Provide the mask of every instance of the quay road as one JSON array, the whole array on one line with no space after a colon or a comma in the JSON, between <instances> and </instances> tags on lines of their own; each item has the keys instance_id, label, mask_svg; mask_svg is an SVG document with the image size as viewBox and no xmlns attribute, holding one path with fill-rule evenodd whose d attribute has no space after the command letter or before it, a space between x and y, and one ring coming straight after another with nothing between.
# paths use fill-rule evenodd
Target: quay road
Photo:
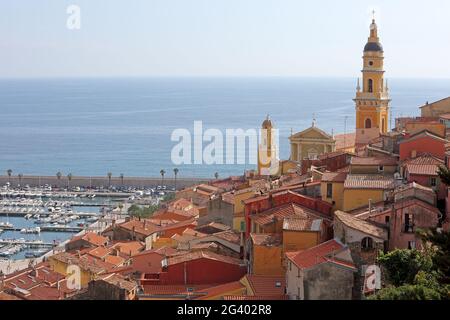
<instances>
[{"instance_id":1,"label":"quay road","mask_svg":"<svg viewBox=\"0 0 450 320\"><path fill-rule=\"evenodd\" d=\"M58 226L48 225L50 226L41 226L39 227L41 232L79 232L85 230L85 228L84 227L70 226L66 226L62 225ZM0 228L5 231L20 231L25 228L4 227Z\"/></svg>"},{"instance_id":2,"label":"quay road","mask_svg":"<svg viewBox=\"0 0 450 320\"><path fill-rule=\"evenodd\" d=\"M3 175L0 176L0 185L5 185L8 181L12 186L23 185L28 185L31 187L42 186L46 184L59 187L76 186L82 187L97 188L101 187L108 188L110 185L118 187L123 186L141 188L151 188L162 184L162 180L161 177L122 177L113 176L110 182L108 177L91 176L73 176L69 182L66 176L62 176L59 180L56 176L49 176L23 175L20 179L16 173L10 177ZM207 183L213 180L208 178L189 178L177 177L176 182L177 189L183 188L202 183ZM176 185L174 177L164 177L164 184L170 188ZM105 196L110 196L109 193L105 193Z\"/></svg>"}]
</instances>

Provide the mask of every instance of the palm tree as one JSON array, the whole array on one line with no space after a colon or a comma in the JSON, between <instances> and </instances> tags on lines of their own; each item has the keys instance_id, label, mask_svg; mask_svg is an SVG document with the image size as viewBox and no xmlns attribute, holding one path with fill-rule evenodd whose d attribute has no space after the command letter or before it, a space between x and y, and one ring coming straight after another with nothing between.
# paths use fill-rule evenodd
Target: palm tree
<instances>
[{"instance_id":1,"label":"palm tree","mask_svg":"<svg viewBox=\"0 0 450 320\"><path fill-rule=\"evenodd\" d=\"M219 173L217 172L215 172L214 176L216 180L219 178Z\"/></svg>"},{"instance_id":2,"label":"palm tree","mask_svg":"<svg viewBox=\"0 0 450 320\"><path fill-rule=\"evenodd\" d=\"M13 172L12 169L9 169L5 172L7 172L8 177L8 181L11 185L11 176Z\"/></svg>"},{"instance_id":3,"label":"palm tree","mask_svg":"<svg viewBox=\"0 0 450 320\"><path fill-rule=\"evenodd\" d=\"M165 173L166 173L164 169L161 169L160 172L162 178L161 179L161 184L163 187L164 183L164 177Z\"/></svg>"},{"instance_id":4,"label":"palm tree","mask_svg":"<svg viewBox=\"0 0 450 320\"><path fill-rule=\"evenodd\" d=\"M108 187L110 188L111 187L111 183L112 173L110 172L107 173L108 181L108 185L109 183Z\"/></svg>"},{"instance_id":5,"label":"palm tree","mask_svg":"<svg viewBox=\"0 0 450 320\"><path fill-rule=\"evenodd\" d=\"M121 183L122 187L124 184L124 174L122 173L120 175Z\"/></svg>"},{"instance_id":6,"label":"palm tree","mask_svg":"<svg viewBox=\"0 0 450 320\"><path fill-rule=\"evenodd\" d=\"M177 184L177 175L179 171L179 169L178 168L174 168L173 170L174 174L174 186L176 192Z\"/></svg>"},{"instance_id":7,"label":"palm tree","mask_svg":"<svg viewBox=\"0 0 450 320\"><path fill-rule=\"evenodd\" d=\"M23 174L21 173L18 174L19 181L19 185L22 185L22 182Z\"/></svg>"},{"instance_id":8,"label":"palm tree","mask_svg":"<svg viewBox=\"0 0 450 320\"><path fill-rule=\"evenodd\" d=\"M59 170L56 174L56 176L58 181L58 185L60 188L61 184L60 182L62 175L62 174Z\"/></svg>"},{"instance_id":9,"label":"palm tree","mask_svg":"<svg viewBox=\"0 0 450 320\"><path fill-rule=\"evenodd\" d=\"M70 187L70 182L72 179L73 176L70 172L67 176L68 182L68 186L67 184L69 190Z\"/></svg>"}]
</instances>

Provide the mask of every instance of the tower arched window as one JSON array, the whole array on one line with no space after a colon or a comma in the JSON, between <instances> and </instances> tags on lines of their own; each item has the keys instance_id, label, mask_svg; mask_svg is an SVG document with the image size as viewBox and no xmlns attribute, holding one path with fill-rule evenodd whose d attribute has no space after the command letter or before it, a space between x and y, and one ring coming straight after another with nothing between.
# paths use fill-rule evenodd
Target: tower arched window
<instances>
[{"instance_id":1,"label":"tower arched window","mask_svg":"<svg viewBox=\"0 0 450 320\"><path fill-rule=\"evenodd\" d=\"M371 127L371 119L369 118L368 117L365 121L365 127L366 129L370 129Z\"/></svg>"},{"instance_id":2,"label":"tower arched window","mask_svg":"<svg viewBox=\"0 0 450 320\"><path fill-rule=\"evenodd\" d=\"M368 81L368 92L372 93L373 91L373 81L374 80L370 79Z\"/></svg>"},{"instance_id":3,"label":"tower arched window","mask_svg":"<svg viewBox=\"0 0 450 320\"><path fill-rule=\"evenodd\" d=\"M388 131L387 130L385 122L385 118L382 118L382 131L384 132Z\"/></svg>"}]
</instances>

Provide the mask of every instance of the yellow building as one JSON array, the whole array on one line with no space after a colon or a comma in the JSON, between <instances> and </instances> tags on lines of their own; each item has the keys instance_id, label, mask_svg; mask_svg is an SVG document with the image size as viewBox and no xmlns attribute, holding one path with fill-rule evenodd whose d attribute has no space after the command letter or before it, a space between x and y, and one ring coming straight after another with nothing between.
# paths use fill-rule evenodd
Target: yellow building
<instances>
[{"instance_id":1,"label":"yellow building","mask_svg":"<svg viewBox=\"0 0 450 320\"><path fill-rule=\"evenodd\" d=\"M322 200L332 204L333 206L333 211L338 210L342 210L343 206L344 198L344 183L347 176L347 172L327 172L323 174L321 182L321 196Z\"/></svg>"},{"instance_id":2,"label":"yellow building","mask_svg":"<svg viewBox=\"0 0 450 320\"><path fill-rule=\"evenodd\" d=\"M304 250L315 246L321 243L326 238L324 223L322 219L307 219L300 217L293 216L291 217L284 218L282 239L283 245L283 253L294 251Z\"/></svg>"},{"instance_id":3,"label":"yellow building","mask_svg":"<svg viewBox=\"0 0 450 320\"><path fill-rule=\"evenodd\" d=\"M388 131L389 109L390 102L387 82L384 81L384 69L383 71L384 55L383 48L379 40L377 26L374 18L370 27L370 35L367 43L364 48L362 76L362 89L358 78L357 90L355 99L356 115L356 133L355 146L366 145L369 141Z\"/></svg>"},{"instance_id":4,"label":"yellow building","mask_svg":"<svg viewBox=\"0 0 450 320\"><path fill-rule=\"evenodd\" d=\"M90 281L98 278L98 276L106 272L107 270L106 264L100 260L95 258L91 258L87 255L80 257L70 254L66 252L63 252L50 256L48 261L50 266L52 270L60 274L68 277L68 281L77 281L77 274L79 270L79 278L81 287L86 287Z\"/></svg>"},{"instance_id":5,"label":"yellow building","mask_svg":"<svg viewBox=\"0 0 450 320\"><path fill-rule=\"evenodd\" d=\"M256 275L283 275L285 271L283 267L282 259L283 255L282 240L279 234L252 234L250 236L251 243L250 244L250 273Z\"/></svg>"},{"instance_id":6,"label":"yellow building","mask_svg":"<svg viewBox=\"0 0 450 320\"><path fill-rule=\"evenodd\" d=\"M421 116L424 117L439 117L440 115L450 113L450 97L445 98L432 103L428 103L428 102L424 105L420 107L421 111Z\"/></svg>"},{"instance_id":7,"label":"yellow building","mask_svg":"<svg viewBox=\"0 0 450 320\"><path fill-rule=\"evenodd\" d=\"M350 211L355 209L364 207L369 205L369 202L374 203L386 200L388 196L396 186L394 180L393 176L364 174L348 174L344 184L344 190L343 195L344 199L343 204L343 211Z\"/></svg>"},{"instance_id":8,"label":"yellow building","mask_svg":"<svg viewBox=\"0 0 450 320\"><path fill-rule=\"evenodd\" d=\"M333 136L328 134L322 130L316 127L315 120L314 120L311 127L305 130L291 135L289 139L290 141L291 151L290 160L296 161L300 161L304 159L308 159L313 160L317 159L319 155L335 151L335 145L336 141L334 140Z\"/></svg>"},{"instance_id":9,"label":"yellow building","mask_svg":"<svg viewBox=\"0 0 450 320\"><path fill-rule=\"evenodd\" d=\"M258 174L264 176L277 175L279 172L279 167L278 148L276 142L277 138L275 129L268 115L267 118L263 121L260 134L260 143L258 147Z\"/></svg>"}]
</instances>

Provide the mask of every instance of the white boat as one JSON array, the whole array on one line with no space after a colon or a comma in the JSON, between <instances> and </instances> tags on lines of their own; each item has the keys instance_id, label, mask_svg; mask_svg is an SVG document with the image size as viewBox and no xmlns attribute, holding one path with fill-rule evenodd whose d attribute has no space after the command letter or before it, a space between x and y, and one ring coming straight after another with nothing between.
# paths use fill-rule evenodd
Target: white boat
<instances>
[{"instance_id":1,"label":"white boat","mask_svg":"<svg viewBox=\"0 0 450 320\"><path fill-rule=\"evenodd\" d=\"M29 220L32 216L32 214L27 214L27 216L26 214L24 218L27 220Z\"/></svg>"}]
</instances>

